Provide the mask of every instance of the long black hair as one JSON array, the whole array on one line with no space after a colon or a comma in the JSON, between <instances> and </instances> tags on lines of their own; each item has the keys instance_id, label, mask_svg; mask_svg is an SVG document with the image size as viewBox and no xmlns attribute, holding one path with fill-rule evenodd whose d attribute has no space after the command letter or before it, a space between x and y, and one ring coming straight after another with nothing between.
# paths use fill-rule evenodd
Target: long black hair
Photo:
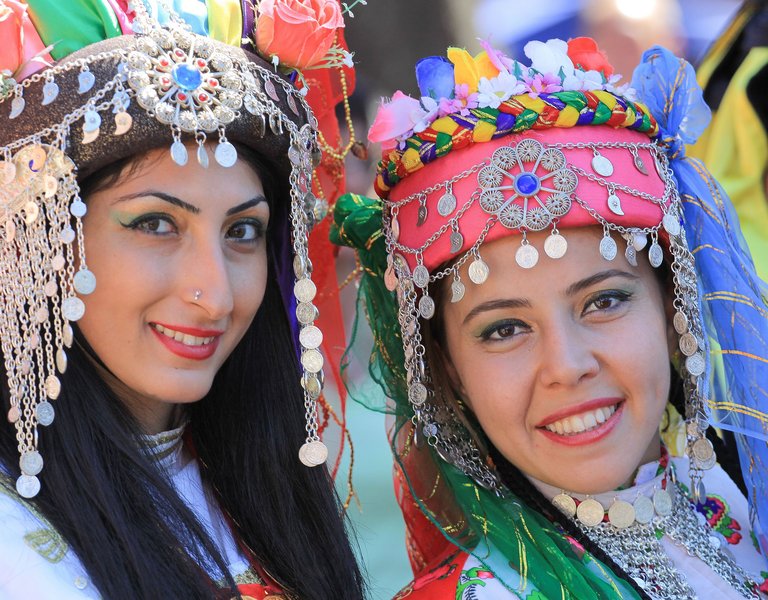
<instances>
[{"instance_id":1,"label":"long black hair","mask_svg":"<svg viewBox=\"0 0 768 600\"><path fill-rule=\"evenodd\" d=\"M299 367L290 326L277 281L271 245L268 241L270 264L264 299L247 333L216 375L211 390L202 400L187 407L189 439L200 464L202 478L212 491L237 540L292 599L362 599L364 582L348 540L343 512L326 468L308 468L299 462L297 452L305 437L303 395L299 382ZM56 422L40 434L39 448L46 461L42 489L31 503L68 542L102 596L109 599L210 598L238 596L235 583L225 561L209 535L154 462L139 446L140 426L99 374L85 340L78 333L56 406ZM261 176L267 197L272 199L272 223L287 223L287 190L270 180L271 169L240 149ZM19 475L15 428L4 420L0 428L0 467L14 478ZM112 184L134 162L114 165L81 186L84 192ZM2 377L4 411L10 407L7 381Z\"/></svg>"}]
</instances>

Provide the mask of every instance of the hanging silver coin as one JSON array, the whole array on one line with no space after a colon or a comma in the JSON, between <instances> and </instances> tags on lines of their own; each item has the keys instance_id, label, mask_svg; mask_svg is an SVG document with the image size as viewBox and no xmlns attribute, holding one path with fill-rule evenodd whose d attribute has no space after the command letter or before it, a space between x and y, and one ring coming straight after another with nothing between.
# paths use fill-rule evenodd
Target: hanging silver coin
<instances>
[{"instance_id":1,"label":"hanging silver coin","mask_svg":"<svg viewBox=\"0 0 768 600\"><path fill-rule=\"evenodd\" d=\"M627 261L631 266L636 267L638 266L637 257L637 253L633 245L629 244L626 248L625 253L625 257Z\"/></svg>"},{"instance_id":2,"label":"hanging silver coin","mask_svg":"<svg viewBox=\"0 0 768 600\"><path fill-rule=\"evenodd\" d=\"M477 257L468 267L468 272L470 280L475 284L480 285L486 281L489 275L489 267L481 258Z\"/></svg>"},{"instance_id":3,"label":"hanging silver coin","mask_svg":"<svg viewBox=\"0 0 768 600\"><path fill-rule=\"evenodd\" d=\"M611 236L604 236L601 240L599 247L600 254L605 260L612 261L616 257L617 253L617 245L615 241Z\"/></svg>"},{"instance_id":4,"label":"hanging silver coin","mask_svg":"<svg viewBox=\"0 0 768 600\"><path fill-rule=\"evenodd\" d=\"M57 369L59 373L64 374L66 371L68 365L68 361L66 353L62 348L58 348L55 358L56 364Z\"/></svg>"},{"instance_id":5,"label":"hanging silver coin","mask_svg":"<svg viewBox=\"0 0 768 600\"><path fill-rule=\"evenodd\" d=\"M24 452L21 456L19 461L22 472L28 475L37 475L42 471L43 465L43 459L39 452L35 450L32 451Z\"/></svg>"},{"instance_id":6,"label":"hanging silver coin","mask_svg":"<svg viewBox=\"0 0 768 600\"><path fill-rule=\"evenodd\" d=\"M663 251L661 247L657 242L653 242L648 252L650 264L655 268L657 268L662 264L663 260Z\"/></svg>"},{"instance_id":7,"label":"hanging silver coin","mask_svg":"<svg viewBox=\"0 0 768 600\"><path fill-rule=\"evenodd\" d=\"M67 323L63 326L62 331L62 340L65 346L69 348L72 346L73 340L73 330L70 324Z\"/></svg>"},{"instance_id":8,"label":"hanging silver coin","mask_svg":"<svg viewBox=\"0 0 768 600\"><path fill-rule=\"evenodd\" d=\"M398 241L400 232L399 222L397 216L393 215L391 219L391 231L392 237L394 241Z\"/></svg>"},{"instance_id":9,"label":"hanging silver coin","mask_svg":"<svg viewBox=\"0 0 768 600\"><path fill-rule=\"evenodd\" d=\"M411 383L408 389L408 393L409 401L414 405L418 406L422 404L426 401L428 394L427 388L421 382L415 382Z\"/></svg>"},{"instance_id":10,"label":"hanging silver coin","mask_svg":"<svg viewBox=\"0 0 768 600\"><path fill-rule=\"evenodd\" d=\"M301 329L299 336L300 345L307 349L314 349L319 348L322 343L323 335L320 329L312 324Z\"/></svg>"},{"instance_id":11,"label":"hanging silver coin","mask_svg":"<svg viewBox=\"0 0 768 600\"><path fill-rule=\"evenodd\" d=\"M454 280L451 285L451 302L456 303L462 300L465 294L465 287L463 283L459 280Z\"/></svg>"},{"instance_id":12,"label":"hanging silver coin","mask_svg":"<svg viewBox=\"0 0 768 600\"><path fill-rule=\"evenodd\" d=\"M673 236L677 236L680 234L681 228L679 220L675 215L666 213L664 216L662 222L664 228L669 234Z\"/></svg>"},{"instance_id":13,"label":"hanging silver coin","mask_svg":"<svg viewBox=\"0 0 768 600\"><path fill-rule=\"evenodd\" d=\"M624 529L632 525L635 521L635 510L632 504L622 500L617 500L609 507L608 514L609 522L618 529Z\"/></svg>"},{"instance_id":14,"label":"hanging silver coin","mask_svg":"<svg viewBox=\"0 0 768 600\"><path fill-rule=\"evenodd\" d=\"M695 462L698 467L703 470L708 470L714 467L716 463L716 455L713 453L708 459L702 460L696 460Z\"/></svg>"},{"instance_id":15,"label":"hanging silver coin","mask_svg":"<svg viewBox=\"0 0 768 600\"><path fill-rule=\"evenodd\" d=\"M53 375L49 375L46 379L44 385L47 397L55 401L59 396L61 391L61 385L60 381L57 376Z\"/></svg>"},{"instance_id":16,"label":"hanging silver coin","mask_svg":"<svg viewBox=\"0 0 768 600\"><path fill-rule=\"evenodd\" d=\"M309 349L302 353L300 360L302 365L307 372L312 373L317 373L322 369L324 362L322 354L317 349Z\"/></svg>"},{"instance_id":17,"label":"hanging silver coin","mask_svg":"<svg viewBox=\"0 0 768 600\"><path fill-rule=\"evenodd\" d=\"M319 379L315 375L310 373L305 375L301 380L302 387L304 388L310 397L314 399L318 398L322 390L322 385Z\"/></svg>"},{"instance_id":18,"label":"hanging silver coin","mask_svg":"<svg viewBox=\"0 0 768 600\"><path fill-rule=\"evenodd\" d=\"M52 198L56 193L58 189L58 180L51 175L45 175L44 180L44 194L46 198Z\"/></svg>"},{"instance_id":19,"label":"hanging silver coin","mask_svg":"<svg viewBox=\"0 0 768 600\"><path fill-rule=\"evenodd\" d=\"M417 226L422 226L426 221L428 214L426 205L420 205L418 209L417 222Z\"/></svg>"},{"instance_id":20,"label":"hanging silver coin","mask_svg":"<svg viewBox=\"0 0 768 600\"><path fill-rule=\"evenodd\" d=\"M700 480L693 485L693 497L694 501L698 504L704 504L706 501L706 489L704 485L702 480Z\"/></svg>"},{"instance_id":21,"label":"hanging silver coin","mask_svg":"<svg viewBox=\"0 0 768 600\"><path fill-rule=\"evenodd\" d=\"M690 332L686 332L680 336L679 341L679 347L682 353L686 356L692 356L698 349L698 343L694 335L693 336Z\"/></svg>"},{"instance_id":22,"label":"hanging silver coin","mask_svg":"<svg viewBox=\"0 0 768 600\"><path fill-rule=\"evenodd\" d=\"M635 513L635 520L641 524L649 524L654 519L655 513L653 502L645 496L640 496L634 501L633 506Z\"/></svg>"},{"instance_id":23,"label":"hanging silver coin","mask_svg":"<svg viewBox=\"0 0 768 600\"><path fill-rule=\"evenodd\" d=\"M24 206L25 217L24 218L26 224L29 225L35 222L39 215L39 208L38 204L34 201L28 201Z\"/></svg>"},{"instance_id":24,"label":"hanging silver coin","mask_svg":"<svg viewBox=\"0 0 768 600\"><path fill-rule=\"evenodd\" d=\"M615 193L611 193L608 197L608 208L615 214L621 216L625 214L622 208L621 201L619 197Z\"/></svg>"},{"instance_id":25,"label":"hanging silver coin","mask_svg":"<svg viewBox=\"0 0 768 600\"><path fill-rule=\"evenodd\" d=\"M316 310L313 304L309 302L298 302L296 308L297 321L303 325L311 324L316 318Z\"/></svg>"},{"instance_id":26,"label":"hanging silver coin","mask_svg":"<svg viewBox=\"0 0 768 600\"><path fill-rule=\"evenodd\" d=\"M551 233L546 239L544 243L544 250L547 256L553 259L558 259L564 256L567 250L567 241L565 237L559 234Z\"/></svg>"},{"instance_id":27,"label":"hanging silver coin","mask_svg":"<svg viewBox=\"0 0 768 600\"><path fill-rule=\"evenodd\" d=\"M595 149L591 164L592 168L599 176L608 177L612 175L615 170L611 161L596 150Z\"/></svg>"},{"instance_id":28,"label":"hanging silver coin","mask_svg":"<svg viewBox=\"0 0 768 600\"><path fill-rule=\"evenodd\" d=\"M301 162L301 153L299 149L295 146L291 145L288 150L288 157L291 163L298 166Z\"/></svg>"},{"instance_id":29,"label":"hanging silver coin","mask_svg":"<svg viewBox=\"0 0 768 600\"><path fill-rule=\"evenodd\" d=\"M84 303L78 297L71 297L63 299L62 303L62 316L67 320L71 322L78 321L84 315L85 309Z\"/></svg>"},{"instance_id":30,"label":"hanging silver coin","mask_svg":"<svg viewBox=\"0 0 768 600\"><path fill-rule=\"evenodd\" d=\"M177 140L171 146L170 150L172 159L177 165L181 166L185 166L188 161L188 154L187 150L185 146L182 142Z\"/></svg>"},{"instance_id":31,"label":"hanging silver coin","mask_svg":"<svg viewBox=\"0 0 768 600\"><path fill-rule=\"evenodd\" d=\"M458 253L461 249L464 243L464 239L462 235L459 231L453 231L450 236L450 250L452 254Z\"/></svg>"},{"instance_id":32,"label":"hanging silver coin","mask_svg":"<svg viewBox=\"0 0 768 600\"><path fill-rule=\"evenodd\" d=\"M9 410L7 415L7 419L9 423L14 424L20 419L21 415L19 408L16 406L12 406Z\"/></svg>"},{"instance_id":33,"label":"hanging silver coin","mask_svg":"<svg viewBox=\"0 0 768 600\"><path fill-rule=\"evenodd\" d=\"M305 466L312 467L322 465L327 460L328 454L328 450L324 443L318 440L313 440L302 445L299 451L299 456L300 460Z\"/></svg>"},{"instance_id":34,"label":"hanging silver coin","mask_svg":"<svg viewBox=\"0 0 768 600\"><path fill-rule=\"evenodd\" d=\"M24 498L32 498L38 494L40 490L40 481L36 476L26 475L21 475L16 482L16 490L19 495Z\"/></svg>"},{"instance_id":35,"label":"hanging silver coin","mask_svg":"<svg viewBox=\"0 0 768 600\"><path fill-rule=\"evenodd\" d=\"M9 119L14 119L18 117L23 111L25 106L25 101L23 97L17 96L12 100L11 105L11 110L9 115Z\"/></svg>"},{"instance_id":36,"label":"hanging silver coin","mask_svg":"<svg viewBox=\"0 0 768 600\"><path fill-rule=\"evenodd\" d=\"M578 505L576 513L579 521L583 524L589 527L593 527L602 522L605 514L605 510L599 502L592 498L587 498Z\"/></svg>"},{"instance_id":37,"label":"hanging silver coin","mask_svg":"<svg viewBox=\"0 0 768 600\"><path fill-rule=\"evenodd\" d=\"M418 307L421 317L427 320L431 319L434 315L435 311L435 304L433 299L429 295L425 295L420 298Z\"/></svg>"},{"instance_id":38,"label":"hanging silver coin","mask_svg":"<svg viewBox=\"0 0 768 600\"><path fill-rule=\"evenodd\" d=\"M429 281L429 272L424 265L418 265L413 269L412 279L415 285L423 289L428 285Z\"/></svg>"},{"instance_id":39,"label":"hanging silver coin","mask_svg":"<svg viewBox=\"0 0 768 600\"><path fill-rule=\"evenodd\" d=\"M196 156L198 163L206 170L209 166L209 158L208 153L204 145L200 144L197 149Z\"/></svg>"},{"instance_id":40,"label":"hanging silver coin","mask_svg":"<svg viewBox=\"0 0 768 600\"><path fill-rule=\"evenodd\" d=\"M669 493L663 489L659 489L654 492L653 497L653 503L655 511L660 517L668 516L672 511L672 499Z\"/></svg>"},{"instance_id":41,"label":"hanging silver coin","mask_svg":"<svg viewBox=\"0 0 768 600\"><path fill-rule=\"evenodd\" d=\"M79 94L83 94L87 92L92 88L95 83L95 76L89 71L83 71L79 74L78 79L79 84L78 91Z\"/></svg>"},{"instance_id":42,"label":"hanging silver coin","mask_svg":"<svg viewBox=\"0 0 768 600\"><path fill-rule=\"evenodd\" d=\"M673 320L673 325L677 333L683 335L688 329L688 318L683 312L679 311L674 314Z\"/></svg>"},{"instance_id":43,"label":"hanging silver coin","mask_svg":"<svg viewBox=\"0 0 768 600\"><path fill-rule=\"evenodd\" d=\"M524 244L517 249L515 256L515 260L520 267L527 269L534 267L537 263L539 258L539 254L536 248L529 244Z\"/></svg>"},{"instance_id":44,"label":"hanging silver coin","mask_svg":"<svg viewBox=\"0 0 768 600\"><path fill-rule=\"evenodd\" d=\"M316 286L312 280L308 278L300 279L294 284L294 294L299 302L310 302L315 298L317 291Z\"/></svg>"},{"instance_id":45,"label":"hanging silver coin","mask_svg":"<svg viewBox=\"0 0 768 600\"><path fill-rule=\"evenodd\" d=\"M233 166L237 160L237 152L234 146L229 142L219 143L215 151L215 159L217 163L223 167L228 168Z\"/></svg>"},{"instance_id":46,"label":"hanging silver coin","mask_svg":"<svg viewBox=\"0 0 768 600\"><path fill-rule=\"evenodd\" d=\"M131 129L133 120L130 114L126 112L122 111L116 114L114 118L115 124L115 130L114 134L118 136L123 135Z\"/></svg>"},{"instance_id":47,"label":"hanging silver coin","mask_svg":"<svg viewBox=\"0 0 768 600\"><path fill-rule=\"evenodd\" d=\"M48 81L43 87L43 99L41 104L45 106L51 103L55 100L59 93L59 86L53 81Z\"/></svg>"},{"instance_id":48,"label":"hanging silver coin","mask_svg":"<svg viewBox=\"0 0 768 600\"><path fill-rule=\"evenodd\" d=\"M384 282L386 287L390 292L395 290L397 288L398 282L396 274L393 265L389 265L386 270L384 276Z\"/></svg>"},{"instance_id":49,"label":"hanging silver coin","mask_svg":"<svg viewBox=\"0 0 768 600\"><path fill-rule=\"evenodd\" d=\"M692 446L692 453L695 459L701 462L709 461L714 455L714 449L712 444L707 438L699 438Z\"/></svg>"},{"instance_id":50,"label":"hanging silver coin","mask_svg":"<svg viewBox=\"0 0 768 600\"><path fill-rule=\"evenodd\" d=\"M564 493L560 493L552 499L552 503L558 510L569 518L573 518L576 514L577 508L575 500L570 496Z\"/></svg>"},{"instance_id":51,"label":"hanging silver coin","mask_svg":"<svg viewBox=\"0 0 768 600\"><path fill-rule=\"evenodd\" d=\"M437 206L437 211L442 217L446 217L450 215L455 209L457 204L457 200L454 194L448 189L439 200Z\"/></svg>"},{"instance_id":52,"label":"hanging silver coin","mask_svg":"<svg viewBox=\"0 0 768 600\"><path fill-rule=\"evenodd\" d=\"M36 310L35 315L35 320L40 324L41 324L48 320L49 314L48 308L41 307Z\"/></svg>"},{"instance_id":53,"label":"hanging silver coin","mask_svg":"<svg viewBox=\"0 0 768 600\"><path fill-rule=\"evenodd\" d=\"M15 178L16 174L16 167L14 163L10 161L0 161L0 182L5 185L12 183Z\"/></svg>"},{"instance_id":54,"label":"hanging silver coin","mask_svg":"<svg viewBox=\"0 0 768 600\"><path fill-rule=\"evenodd\" d=\"M74 289L81 295L90 295L96 288L96 279L94 274L88 269L80 269L75 275L73 279Z\"/></svg>"},{"instance_id":55,"label":"hanging silver coin","mask_svg":"<svg viewBox=\"0 0 768 600\"><path fill-rule=\"evenodd\" d=\"M699 376L703 374L705 370L706 366L705 359L701 353L697 352L691 356L686 359L685 363L687 371L693 376Z\"/></svg>"},{"instance_id":56,"label":"hanging silver coin","mask_svg":"<svg viewBox=\"0 0 768 600\"><path fill-rule=\"evenodd\" d=\"M56 254L51 260L51 268L56 271L60 271L66 266L66 262L64 256L60 254Z\"/></svg>"}]
</instances>

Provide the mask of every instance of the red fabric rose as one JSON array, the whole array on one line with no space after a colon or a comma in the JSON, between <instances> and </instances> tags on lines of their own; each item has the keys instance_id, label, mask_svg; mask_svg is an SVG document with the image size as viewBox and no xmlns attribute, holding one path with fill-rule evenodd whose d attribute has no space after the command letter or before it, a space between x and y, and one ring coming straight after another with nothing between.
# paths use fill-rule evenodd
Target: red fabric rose
<instances>
[{"instance_id":1,"label":"red fabric rose","mask_svg":"<svg viewBox=\"0 0 768 600\"><path fill-rule=\"evenodd\" d=\"M568 48L567 55L576 67L586 71L591 70L600 72L607 78L611 76L614 70L607 57L604 52L599 49L597 44L594 39L587 37L577 37L568 41Z\"/></svg>"},{"instance_id":2,"label":"red fabric rose","mask_svg":"<svg viewBox=\"0 0 768 600\"><path fill-rule=\"evenodd\" d=\"M338 0L262 0L258 6L258 18L256 28L256 45L262 54L269 57L277 56L281 63L298 69L303 69L314 65L321 61L330 48L334 40L337 28L345 27Z\"/></svg>"}]
</instances>

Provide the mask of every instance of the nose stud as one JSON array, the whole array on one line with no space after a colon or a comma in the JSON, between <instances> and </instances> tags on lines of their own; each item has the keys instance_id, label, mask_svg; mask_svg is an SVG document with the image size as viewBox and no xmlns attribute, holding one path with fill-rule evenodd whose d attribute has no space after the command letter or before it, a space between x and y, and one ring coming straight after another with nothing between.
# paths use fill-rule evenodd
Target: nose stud
<instances>
[{"instance_id":1,"label":"nose stud","mask_svg":"<svg viewBox=\"0 0 768 600\"><path fill-rule=\"evenodd\" d=\"M203 292L199 289L196 289L194 292L193 297L194 301L198 301L201 297Z\"/></svg>"}]
</instances>

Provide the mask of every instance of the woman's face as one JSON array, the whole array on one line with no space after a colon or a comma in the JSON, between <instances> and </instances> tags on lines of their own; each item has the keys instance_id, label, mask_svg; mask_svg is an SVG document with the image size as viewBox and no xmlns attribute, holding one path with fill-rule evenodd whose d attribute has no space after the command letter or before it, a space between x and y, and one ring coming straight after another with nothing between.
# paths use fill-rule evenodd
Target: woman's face
<instances>
[{"instance_id":1,"label":"woman's face","mask_svg":"<svg viewBox=\"0 0 768 600\"><path fill-rule=\"evenodd\" d=\"M482 285L467 284L465 298L456 304L445 301L443 314L448 366L456 386L493 444L508 460L528 475L572 493L596 493L613 489L630 480L639 464L659 457L659 426L671 383L664 299L661 285L646 259L637 268L629 265L621 254L609 263L597 253L602 230L596 227L567 231L568 250L564 257L556 261L542 254L537 266L526 271L513 260L521 238L515 235L483 245L482 256L490 268L490 278ZM541 249L547 231L528 236L532 243Z\"/></svg>"},{"instance_id":2,"label":"woman's face","mask_svg":"<svg viewBox=\"0 0 768 600\"><path fill-rule=\"evenodd\" d=\"M267 278L266 228L271 214L258 173L242 159L226 170L213 161L206 170L193 160L183 167L176 166L165 148L142 155L136 169L124 171L116 184L95 192L85 199L89 209L83 221L87 264L96 277L96 290L83 298L87 310L78 327L103 363L127 390L120 389L120 395L148 432L167 427L174 404L198 401L209 391L216 373L243 336L262 302Z\"/></svg>"}]
</instances>

